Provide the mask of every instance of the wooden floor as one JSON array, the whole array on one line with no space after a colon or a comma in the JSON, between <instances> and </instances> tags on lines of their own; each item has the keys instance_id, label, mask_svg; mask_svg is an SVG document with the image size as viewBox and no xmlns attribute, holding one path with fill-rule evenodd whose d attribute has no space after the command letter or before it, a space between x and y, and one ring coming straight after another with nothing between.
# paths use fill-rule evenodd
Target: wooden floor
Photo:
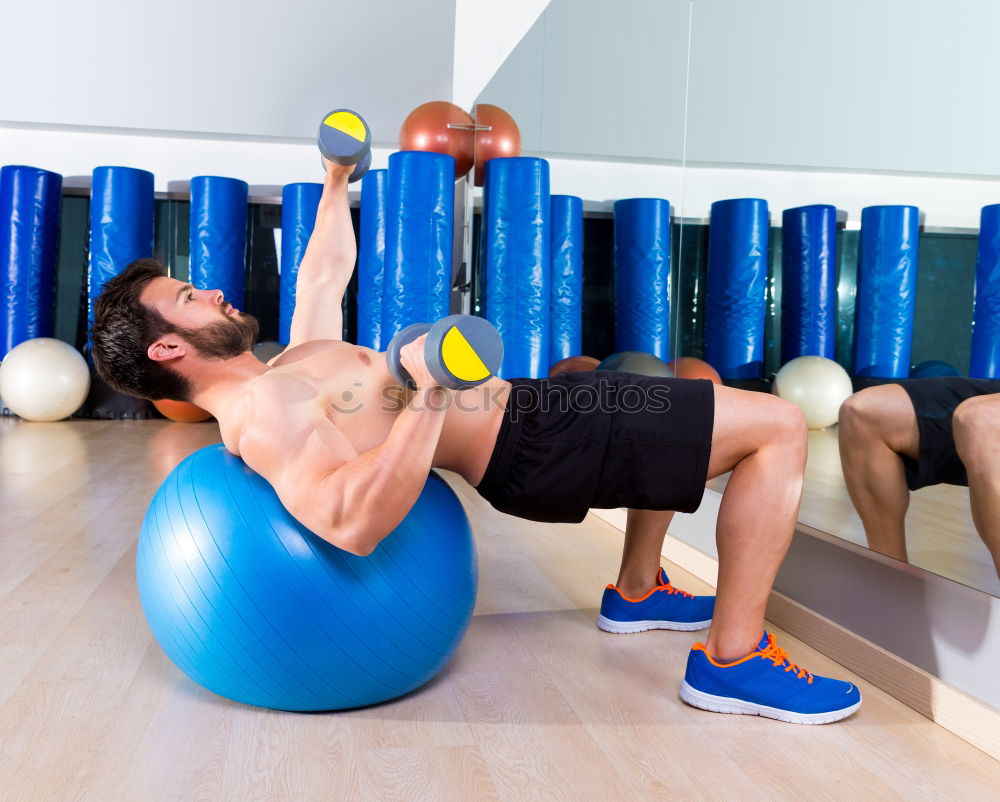
<instances>
[{"instance_id":1,"label":"wooden floor","mask_svg":"<svg viewBox=\"0 0 1000 802\"><path fill-rule=\"evenodd\" d=\"M1000 579L988 550L976 531L972 520L968 488L937 484L911 493L906 522L908 554L911 564L995 596L1000 596ZM867 547L863 526L847 493L840 461L837 428L809 432L809 452L803 498L799 519L802 523Z\"/></svg>"},{"instance_id":2,"label":"wooden floor","mask_svg":"<svg viewBox=\"0 0 1000 802\"><path fill-rule=\"evenodd\" d=\"M622 539L617 530L593 517L577 527L525 523L497 514L466 489L459 488L477 530L481 568L479 603L466 640L440 678L405 699L357 712L316 715L278 713L232 704L194 686L171 665L151 638L138 603L134 575L135 538L149 498L164 475L183 455L217 438L215 426L143 422L75 422L33 425L4 419L0 431L0 798L17 800L608 799L1000 799L1000 764L856 677L866 700L860 712L844 722L817 728L701 712L679 702L677 691L694 633L604 634L592 625L602 587L615 573ZM811 671L851 678L836 663L784 635L780 642ZM710 588L669 565L674 582L698 593Z\"/></svg>"}]
</instances>

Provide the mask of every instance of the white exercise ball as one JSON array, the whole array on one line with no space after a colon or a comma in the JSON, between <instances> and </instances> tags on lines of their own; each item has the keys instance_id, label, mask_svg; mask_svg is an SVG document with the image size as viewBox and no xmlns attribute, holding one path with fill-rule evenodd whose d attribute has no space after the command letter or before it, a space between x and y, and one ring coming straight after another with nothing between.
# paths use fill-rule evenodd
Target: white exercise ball
<instances>
[{"instance_id":1,"label":"white exercise ball","mask_svg":"<svg viewBox=\"0 0 1000 802\"><path fill-rule=\"evenodd\" d=\"M778 371L773 384L773 393L798 405L803 410L809 429L823 429L837 423L840 405L853 393L851 378L844 368L835 361L819 356L802 356L789 361Z\"/></svg>"},{"instance_id":2,"label":"white exercise ball","mask_svg":"<svg viewBox=\"0 0 1000 802\"><path fill-rule=\"evenodd\" d=\"M84 402L90 389L90 373L86 362L77 350L62 341L51 338L36 338L23 342L11 350L0 365L0 395L8 408L21 418L31 421L56 421L71 416Z\"/></svg>"}]
</instances>

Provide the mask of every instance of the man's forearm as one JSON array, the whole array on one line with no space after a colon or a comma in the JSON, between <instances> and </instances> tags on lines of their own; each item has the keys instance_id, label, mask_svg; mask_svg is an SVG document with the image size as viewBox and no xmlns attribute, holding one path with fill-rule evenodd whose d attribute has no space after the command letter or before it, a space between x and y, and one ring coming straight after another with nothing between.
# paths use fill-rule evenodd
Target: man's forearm
<instances>
[{"instance_id":1,"label":"man's forearm","mask_svg":"<svg viewBox=\"0 0 1000 802\"><path fill-rule=\"evenodd\" d=\"M357 246L350 211L347 189L348 169L334 166L327 172L313 230L297 276L297 285L335 283L346 287L351 277L357 257Z\"/></svg>"}]
</instances>

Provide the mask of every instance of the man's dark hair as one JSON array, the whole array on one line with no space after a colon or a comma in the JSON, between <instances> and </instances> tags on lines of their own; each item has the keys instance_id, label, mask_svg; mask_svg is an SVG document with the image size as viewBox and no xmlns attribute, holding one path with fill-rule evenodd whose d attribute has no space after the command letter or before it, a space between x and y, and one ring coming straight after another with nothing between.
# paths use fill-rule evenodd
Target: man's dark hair
<instances>
[{"instance_id":1,"label":"man's dark hair","mask_svg":"<svg viewBox=\"0 0 1000 802\"><path fill-rule=\"evenodd\" d=\"M156 259L139 259L128 265L124 271L106 282L94 305L94 322L90 331L94 364L99 377L113 388L126 394L152 400L168 399L188 402L191 390L189 381L171 368L150 359L147 353L149 346L163 335L176 332L177 328L155 310L141 303L140 296L151 280L166 275L166 268Z\"/></svg>"}]
</instances>

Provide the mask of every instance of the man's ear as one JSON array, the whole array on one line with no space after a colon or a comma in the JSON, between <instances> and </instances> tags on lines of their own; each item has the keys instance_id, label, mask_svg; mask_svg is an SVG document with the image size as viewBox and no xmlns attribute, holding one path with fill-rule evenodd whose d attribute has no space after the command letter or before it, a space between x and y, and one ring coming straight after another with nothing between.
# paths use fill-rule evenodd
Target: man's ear
<instances>
[{"instance_id":1,"label":"man's ear","mask_svg":"<svg viewBox=\"0 0 1000 802\"><path fill-rule=\"evenodd\" d=\"M184 356L186 352L186 347L185 343L177 338L168 335L167 337L161 338L152 343L147 350L147 355L151 360L159 362L167 362Z\"/></svg>"}]
</instances>

